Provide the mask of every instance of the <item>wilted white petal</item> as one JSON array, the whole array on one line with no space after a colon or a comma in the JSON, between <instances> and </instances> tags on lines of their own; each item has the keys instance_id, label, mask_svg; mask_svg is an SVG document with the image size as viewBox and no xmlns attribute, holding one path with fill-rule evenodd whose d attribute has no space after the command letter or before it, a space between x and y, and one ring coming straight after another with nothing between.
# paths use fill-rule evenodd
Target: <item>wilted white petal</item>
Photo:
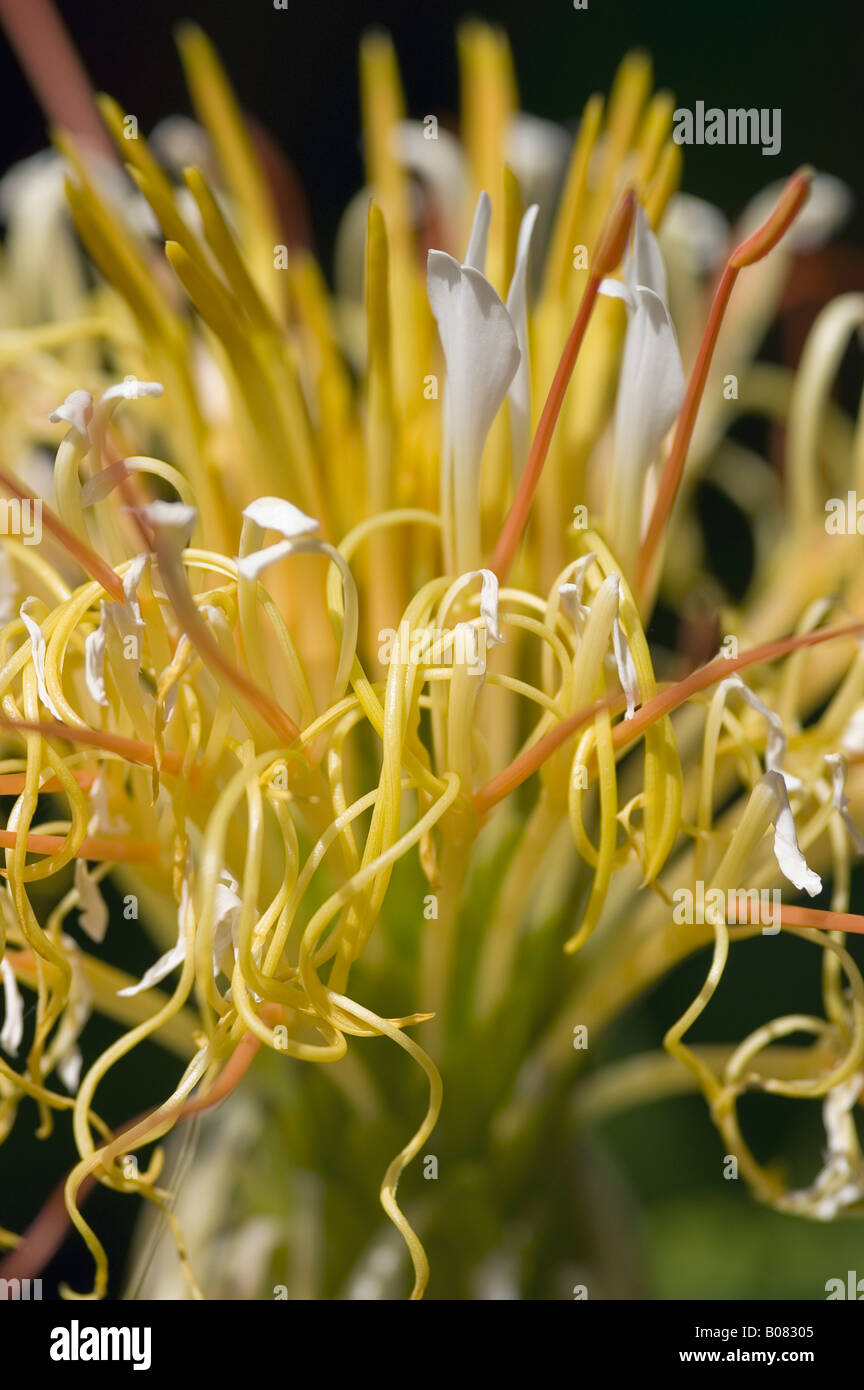
<instances>
[{"instance_id":1,"label":"wilted white petal","mask_svg":"<svg viewBox=\"0 0 864 1390\"><path fill-rule=\"evenodd\" d=\"M529 252L539 209L534 203L525 213L520 224L515 265L506 304L515 331L520 354L520 359L508 392L511 427L514 478L520 477L528 455L531 439L531 388L527 317L527 283Z\"/></svg>"},{"instance_id":2,"label":"wilted white petal","mask_svg":"<svg viewBox=\"0 0 864 1390\"><path fill-rule=\"evenodd\" d=\"M130 826L122 817L112 817L108 803L108 783L103 768L98 773L90 789L89 797L92 814L88 823L88 835L93 836L120 834L128 833Z\"/></svg>"},{"instance_id":3,"label":"wilted white petal","mask_svg":"<svg viewBox=\"0 0 864 1390\"><path fill-rule=\"evenodd\" d=\"M480 569L462 576L462 582L466 583L475 578L481 578L480 614L485 626L487 643L493 645L503 644L505 640L499 631L498 622L499 587L498 577L492 570Z\"/></svg>"},{"instance_id":4,"label":"wilted white petal","mask_svg":"<svg viewBox=\"0 0 864 1390\"><path fill-rule=\"evenodd\" d=\"M112 385L101 396L99 405L117 399L135 400L145 397L161 397L164 393L164 388L160 382L139 381L135 376L129 375L123 382Z\"/></svg>"},{"instance_id":5,"label":"wilted white petal","mask_svg":"<svg viewBox=\"0 0 864 1390\"><path fill-rule=\"evenodd\" d=\"M464 265L473 268L483 274L485 270L489 229L491 221L492 208L490 197L486 191L482 191L479 196L467 250L465 256Z\"/></svg>"},{"instance_id":6,"label":"wilted white petal","mask_svg":"<svg viewBox=\"0 0 864 1390\"><path fill-rule=\"evenodd\" d=\"M106 647L106 620L107 606L103 601L100 605L101 615L98 627L85 638L85 681L88 692L95 701L102 706L109 705L104 678L104 667Z\"/></svg>"},{"instance_id":7,"label":"wilted white petal","mask_svg":"<svg viewBox=\"0 0 864 1390\"><path fill-rule=\"evenodd\" d=\"M187 542L196 523L198 514L195 508L181 502L173 502L158 500L147 505L141 509L141 515L154 528L164 528L175 533L183 545Z\"/></svg>"},{"instance_id":8,"label":"wilted white petal","mask_svg":"<svg viewBox=\"0 0 864 1390\"><path fill-rule=\"evenodd\" d=\"M54 423L65 422L72 426L79 434L88 447L90 442L88 428L93 412L93 398L90 392L80 389L72 392L66 397L62 404L49 414L48 419Z\"/></svg>"},{"instance_id":9,"label":"wilted white petal","mask_svg":"<svg viewBox=\"0 0 864 1390\"><path fill-rule=\"evenodd\" d=\"M864 1084L864 1074L859 1071L829 1090L823 1102L823 1122L828 1143L823 1167L810 1188L789 1192L782 1200L783 1208L825 1221L833 1221L864 1197L864 1171L853 1111Z\"/></svg>"},{"instance_id":10,"label":"wilted white petal","mask_svg":"<svg viewBox=\"0 0 864 1390\"><path fill-rule=\"evenodd\" d=\"M832 797L833 805L841 817L856 851L860 854L864 852L864 835L856 824L849 810L849 800L845 793L848 765L845 758L839 754L829 754L824 759L831 769L832 781Z\"/></svg>"},{"instance_id":11,"label":"wilted white petal","mask_svg":"<svg viewBox=\"0 0 864 1390\"><path fill-rule=\"evenodd\" d=\"M795 825L785 781L779 772L769 771L764 774L763 781L773 792L777 808L774 819L774 854L781 872L797 889L805 891L811 897L817 896L823 885L818 874L810 870L798 844Z\"/></svg>"},{"instance_id":12,"label":"wilted white petal","mask_svg":"<svg viewBox=\"0 0 864 1390\"><path fill-rule=\"evenodd\" d=\"M14 972L10 962L4 957L0 963L0 976L2 976L4 1001L4 1020L0 1036L0 1046L9 1055L16 1056L23 1037L23 1002Z\"/></svg>"},{"instance_id":13,"label":"wilted white petal","mask_svg":"<svg viewBox=\"0 0 864 1390\"><path fill-rule=\"evenodd\" d=\"M732 692L739 694L765 721L768 727L766 742L765 759L766 771L777 771L782 776L788 791L799 790L802 784L799 779L784 771L782 765L788 749L788 740L779 715L768 708L737 674L727 678L718 685L715 697L722 701Z\"/></svg>"},{"instance_id":14,"label":"wilted white petal","mask_svg":"<svg viewBox=\"0 0 864 1390\"><path fill-rule=\"evenodd\" d=\"M625 720L630 720L634 715L636 707L641 699L637 673L631 650L616 613L612 628L613 649L619 681L626 698ZM619 597L620 595L620 579L618 579Z\"/></svg>"},{"instance_id":15,"label":"wilted white petal","mask_svg":"<svg viewBox=\"0 0 864 1390\"><path fill-rule=\"evenodd\" d=\"M577 631L581 632L590 610L582 602L585 577L596 556L594 552L589 552L573 563L569 568L571 579L561 584L558 589L562 607L573 623Z\"/></svg>"},{"instance_id":16,"label":"wilted white petal","mask_svg":"<svg viewBox=\"0 0 864 1390\"><path fill-rule=\"evenodd\" d=\"M262 497L249 504L244 510L243 515L246 520L265 530L274 530L286 537L285 541L240 557L237 562L241 577L255 581L265 569L293 552L293 541L317 529L320 523L286 500L274 497Z\"/></svg>"},{"instance_id":17,"label":"wilted white petal","mask_svg":"<svg viewBox=\"0 0 864 1390\"><path fill-rule=\"evenodd\" d=\"M262 528L277 531L288 539L316 530L319 525L318 521L308 516L287 500L275 497L261 497L250 503L243 511L243 516Z\"/></svg>"},{"instance_id":18,"label":"wilted white petal","mask_svg":"<svg viewBox=\"0 0 864 1390\"><path fill-rule=\"evenodd\" d=\"M88 869L85 862L76 858L74 874L74 886L78 896L80 912L79 921L82 928L91 939L97 942L104 941L109 918L108 910L103 898L98 884Z\"/></svg>"},{"instance_id":19,"label":"wilted white petal","mask_svg":"<svg viewBox=\"0 0 864 1390\"><path fill-rule=\"evenodd\" d=\"M64 722L64 717L51 700L45 681L45 664L46 642L39 625L29 614L29 607L35 600L29 596L21 606L19 613L31 640L32 659L36 678L38 695L41 702L59 722Z\"/></svg>"},{"instance_id":20,"label":"wilted white petal","mask_svg":"<svg viewBox=\"0 0 864 1390\"><path fill-rule=\"evenodd\" d=\"M242 901L239 895L239 884L227 871L223 871L219 882L215 887L213 904L214 926L212 951L214 976L219 972L219 963L227 950L236 945L235 935L242 907Z\"/></svg>"},{"instance_id":21,"label":"wilted white petal","mask_svg":"<svg viewBox=\"0 0 864 1390\"><path fill-rule=\"evenodd\" d=\"M176 943L147 970L138 983L118 991L118 995L123 996L136 995L156 985L176 968L184 963L186 955L185 934L185 922L189 899L188 884L184 878L181 894L181 900L178 912L178 935Z\"/></svg>"},{"instance_id":22,"label":"wilted white petal","mask_svg":"<svg viewBox=\"0 0 864 1390\"><path fill-rule=\"evenodd\" d=\"M143 572L148 562L149 557L144 553L134 558L125 571L122 580L125 604L132 613L135 621L139 625L143 623L137 592Z\"/></svg>"}]
</instances>

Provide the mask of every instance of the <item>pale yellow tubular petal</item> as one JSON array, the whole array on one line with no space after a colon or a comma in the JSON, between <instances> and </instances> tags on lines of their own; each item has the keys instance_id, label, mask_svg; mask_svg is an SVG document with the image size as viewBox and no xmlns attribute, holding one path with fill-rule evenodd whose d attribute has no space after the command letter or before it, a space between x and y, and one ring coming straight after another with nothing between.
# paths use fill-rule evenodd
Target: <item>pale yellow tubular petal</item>
<instances>
[{"instance_id":1,"label":"pale yellow tubular petal","mask_svg":"<svg viewBox=\"0 0 864 1390\"><path fill-rule=\"evenodd\" d=\"M591 200L586 239L590 249L594 246L614 200L623 174L626 157L633 147L651 87L652 75L651 62L647 55L637 51L626 56L618 68L608 103L608 113L600 161L600 170Z\"/></svg>"},{"instance_id":2,"label":"pale yellow tubular petal","mask_svg":"<svg viewBox=\"0 0 864 1390\"><path fill-rule=\"evenodd\" d=\"M388 34L379 31L365 36L360 48L360 70L365 162L368 182L383 213L389 242L394 384L401 411L405 412L422 397L423 368L417 326L427 308L423 302L422 280L415 264L415 240L413 235L409 180L398 158L398 126L405 118L405 106L394 48Z\"/></svg>"},{"instance_id":3,"label":"pale yellow tubular petal","mask_svg":"<svg viewBox=\"0 0 864 1390\"><path fill-rule=\"evenodd\" d=\"M648 727L645 736L645 790L646 882L652 882L665 862L677 836L680 823L683 785L681 765L671 721L667 716ZM634 661L643 704L656 693L656 684L648 644L631 591L622 576L620 583L620 621ZM581 539L585 554L593 550L604 573L617 573L614 559L600 538L594 533L586 531Z\"/></svg>"},{"instance_id":4,"label":"pale yellow tubular petal","mask_svg":"<svg viewBox=\"0 0 864 1390\"><path fill-rule=\"evenodd\" d=\"M670 140L665 145L660 156L655 174L646 192L644 205L649 226L656 231L662 220L663 214L670 199L679 189L683 167L683 155L681 146Z\"/></svg>"},{"instance_id":5,"label":"pale yellow tubular petal","mask_svg":"<svg viewBox=\"0 0 864 1390\"><path fill-rule=\"evenodd\" d=\"M603 911L615 863L618 825L617 819L618 805L616 764L611 729L611 721L608 713L601 713L595 720L595 728L600 808L600 831L595 870L590 896L579 928L565 943L566 953L575 953L592 934ZM571 789L574 779L571 774Z\"/></svg>"},{"instance_id":6,"label":"pale yellow tubular petal","mask_svg":"<svg viewBox=\"0 0 864 1390\"><path fill-rule=\"evenodd\" d=\"M637 142L638 155L634 179L638 199L644 205L662 154L670 140L675 100L671 93L663 91L655 94L648 106L643 119Z\"/></svg>"},{"instance_id":7,"label":"pale yellow tubular petal","mask_svg":"<svg viewBox=\"0 0 864 1390\"><path fill-rule=\"evenodd\" d=\"M556 216L545 267L543 282L543 301L558 302L564 295L572 274L578 274L573 265L575 246L584 243L584 231L587 209L587 184L589 168L599 135L603 116L604 105L602 96L595 94L586 103L572 153L563 191Z\"/></svg>"},{"instance_id":8,"label":"pale yellow tubular petal","mask_svg":"<svg viewBox=\"0 0 864 1390\"><path fill-rule=\"evenodd\" d=\"M281 318L285 287L274 265L274 251L281 240L272 199L242 112L215 50L206 35L196 26L185 24L178 31L177 42L187 81L199 119L207 131L216 150L242 232L242 242L248 256L251 275L263 300Z\"/></svg>"}]
</instances>

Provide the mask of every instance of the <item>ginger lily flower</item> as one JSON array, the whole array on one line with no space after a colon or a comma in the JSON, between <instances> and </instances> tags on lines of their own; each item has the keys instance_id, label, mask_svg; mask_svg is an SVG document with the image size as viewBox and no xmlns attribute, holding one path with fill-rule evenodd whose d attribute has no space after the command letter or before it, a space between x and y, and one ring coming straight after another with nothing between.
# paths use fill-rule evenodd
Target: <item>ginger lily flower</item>
<instances>
[{"instance_id":1,"label":"ginger lily flower","mask_svg":"<svg viewBox=\"0 0 864 1390\"><path fill-rule=\"evenodd\" d=\"M59 252L41 267L47 322L34 321L11 292L0 347L5 410L0 478L13 518L41 500L45 545L13 532L2 538L0 659L4 888L0 898L0 1138L38 1113L34 1150L54 1129L73 1135L78 1155L56 1202L1 1232L3 1279L34 1270L72 1224L94 1259L93 1296L115 1291L91 1186L140 1197L172 1234L171 1267L135 1254L129 1289L272 1298L272 1268L287 1269L278 1297L475 1295L494 1286L525 1297L570 1297L573 1261L605 1267L561 1212L605 1208L572 1155L575 1139L618 1108L690 1086L756 1199L815 1219L862 1207L850 1115L864 1058L864 980L844 937L864 929L850 905L850 843L842 822L862 818L863 596L858 539L812 529L789 546L775 535L734 615L712 611L704 648L722 653L703 664L652 639L655 592L705 590L709 575L683 485L719 464L692 444L718 337L744 281L771 260L809 198L811 171L794 173L755 231L729 251L709 310L684 282L685 315L702 333L686 391L655 236L682 175L669 94L653 94L645 55L625 58L608 105L589 97L575 142L554 133L534 189L513 148L517 99L506 40L474 24L460 35L464 122L437 162L416 148L389 39L372 35L360 54L367 186L347 218L335 297L307 245L282 229L273 187L216 54L196 29L179 37L197 118L195 169L159 164L160 141L124 139L122 110L105 97L88 114L127 160L158 237L104 187L70 120L54 119L72 216L51 223ZM782 1013L783 970L765 971L765 1012L750 1036L707 1045L688 1034L759 922L716 910L682 930L671 914L676 895L762 893L784 883L777 948L796 938L811 954L824 1008L807 1016L813 1047L786 1045L802 1016ZM767 404L785 423L802 495L822 487L819 422L829 420L831 466L846 491L861 468L852 423L831 406L823 326ZM834 1166L810 1189L790 1191L773 1152L760 1164L741 1129L738 1101L762 1092L823 1100ZM672 999L688 956L706 967L642 1056L606 1064L593 1042L667 976ZM162 1104L105 1120L105 1079L136 1086L145 1042L162 1061ZM743 511L762 535L760 470L748 469ZM44 417L57 400L60 440L48 489L35 486L56 437ZM33 274L25 242L14 236L2 275ZM194 1185L172 1160L187 1136L197 1151ZM807 896L830 884L830 908L785 901L790 885ZM775 470L767 470L780 517L792 510ZM471 659L481 632L496 652L488 667ZM225 1275L227 1248L242 1252L242 1277ZM567 164L557 204L546 206L560 159ZM825 767L839 746L849 758L845 777ZM116 1029L107 1048L92 1016Z\"/></svg>"}]
</instances>

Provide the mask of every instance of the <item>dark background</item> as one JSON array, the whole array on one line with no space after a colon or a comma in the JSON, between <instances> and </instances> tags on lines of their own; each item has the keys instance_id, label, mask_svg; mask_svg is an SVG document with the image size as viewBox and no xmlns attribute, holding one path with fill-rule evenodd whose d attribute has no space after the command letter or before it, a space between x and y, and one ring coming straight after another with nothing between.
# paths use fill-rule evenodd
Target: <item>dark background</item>
<instances>
[{"instance_id":1,"label":"dark background","mask_svg":"<svg viewBox=\"0 0 864 1390\"><path fill-rule=\"evenodd\" d=\"M685 178L688 191L707 197L732 214L762 186L808 161L857 185L862 162L861 77L862 8L858 0L729 0L713 5L682 0L590 0L588 11L575 11L568 0L310 0L289 0L289 9L276 11L270 0L129 0L122 4L90 0L60 0L59 8L78 43L95 87L110 93L149 130L163 114L190 110L171 30L185 17L199 22L215 43L243 102L279 139L309 193L316 240L326 266L339 213L362 181L358 128L357 44L369 27L389 28L396 44L411 114L454 113L459 107L454 31L459 20L472 14L498 22L510 35L524 110L567 123L577 117L592 90L607 91L620 58L629 47L645 47L654 57L657 85L672 89L680 105L781 107L783 148L777 157L763 157L757 148L714 147L686 149ZM45 144L44 122L11 53L3 44L0 83L7 115L0 127L0 164L6 165ZM859 208L855 226L858 242L864 240L864 222Z\"/></svg>"}]
</instances>

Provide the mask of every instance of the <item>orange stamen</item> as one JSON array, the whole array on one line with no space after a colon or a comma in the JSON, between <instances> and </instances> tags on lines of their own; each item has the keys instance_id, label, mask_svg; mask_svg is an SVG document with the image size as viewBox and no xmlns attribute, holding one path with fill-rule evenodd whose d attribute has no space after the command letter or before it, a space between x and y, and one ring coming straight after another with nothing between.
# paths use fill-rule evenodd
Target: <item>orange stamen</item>
<instances>
[{"instance_id":1,"label":"orange stamen","mask_svg":"<svg viewBox=\"0 0 864 1390\"><path fill-rule=\"evenodd\" d=\"M694 695L739 670L775 660L796 650L839 638L856 636L864 632L864 622L855 622L836 628L823 629L759 645L733 658L719 658L701 667L682 680L673 684L637 710L632 719L619 723L612 732L616 752L622 751L644 733L646 728L676 709ZM476 793L473 799L478 815L484 815L531 776L558 748L602 710L618 711L624 704L624 696L616 694L583 709L565 719Z\"/></svg>"},{"instance_id":2,"label":"orange stamen","mask_svg":"<svg viewBox=\"0 0 864 1390\"><path fill-rule=\"evenodd\" d=\"M502 583L505 579L526 526L567 388L581 347L603 278L611 273L619 262L625 248L636 206L635 192L629 188L621 198L599 242L592 271L546 401L515 496L489 566Z\"/></svg>"},{"instance_id":3,"label":"orange stamen","mask_svg":"<svg viewBox=\"0 0 864 1390\"><path fill-rule=\"evenodd\" d=\"M151 767L157 767L157 751L154 746L107 731L95 731L86 726L71 726L58 721L39 721L13 720L0 716L0 728L21 732L30 732L95 747L114 753L128 761ZM163 750L158 765L161 771L174 775L187 775L184 760L177 752ZM194 782L196 769L192 768L190 779Z\"/></svg>"},{"instance_id":4,"label":"orange stamen","mask_svg":"<svg viewBox=\"0 0 864 1390\"><path fill-rule=\"evenodd\" d=\"M0 485L19 499L40 503L42 521L46 529L67 551L90 577L96 581L118 602L123 604L125 599L121 580L104 560L70 531L66 527L47 504L25 487L4 468L0 465Z\"/></svg>"},{"instance_id":5,"label":"orange stamen","mask_svg":"<svg viewBox=\"0 0 864 1390\"><path fill-rule=\"evenodd\" d=\"M0 795L18 795L24 790L26 783L26 772L0 774ZM71 771L70 775L79 786L86 789L92 785L98 775L96 769L87 771ZM52 793L64 790L57 777L51 777L41 784L38 790L42 793Z\"/></svg>"},{"instance_id":6,"label":"orange stamen","mask_svg":"<svg viewBox=\"0 0 864 1390\"><path fill-rule=\"evenodd\" d=\"M81 843L74 857L78 859L97 861L154 862L159 858L156 845L124 839L98 838L85 838ZM28 852L51 855L63 850L68 845L68 836L31 833L25 836ZM19 833L0 829L0 848L15 849L19 842Z\"/></svg>"},{"instance_id":7,"label":"orange stamen","mask_svg":"<svg viewBox=\"0 0 864 1390\"><path fill-rule=\"evenodd\" d=\"M637 563L637 590L643 594L659 543L666 529L680 487L690 443L722 321L740 269L757 262L777 245L808 198L813 174L808 167L797 171L788 181L773 211L763 225L732 252L719 281L677 425L672 445L665 463L648 528L643 539Z\"/></svg>"}]
</instances>

